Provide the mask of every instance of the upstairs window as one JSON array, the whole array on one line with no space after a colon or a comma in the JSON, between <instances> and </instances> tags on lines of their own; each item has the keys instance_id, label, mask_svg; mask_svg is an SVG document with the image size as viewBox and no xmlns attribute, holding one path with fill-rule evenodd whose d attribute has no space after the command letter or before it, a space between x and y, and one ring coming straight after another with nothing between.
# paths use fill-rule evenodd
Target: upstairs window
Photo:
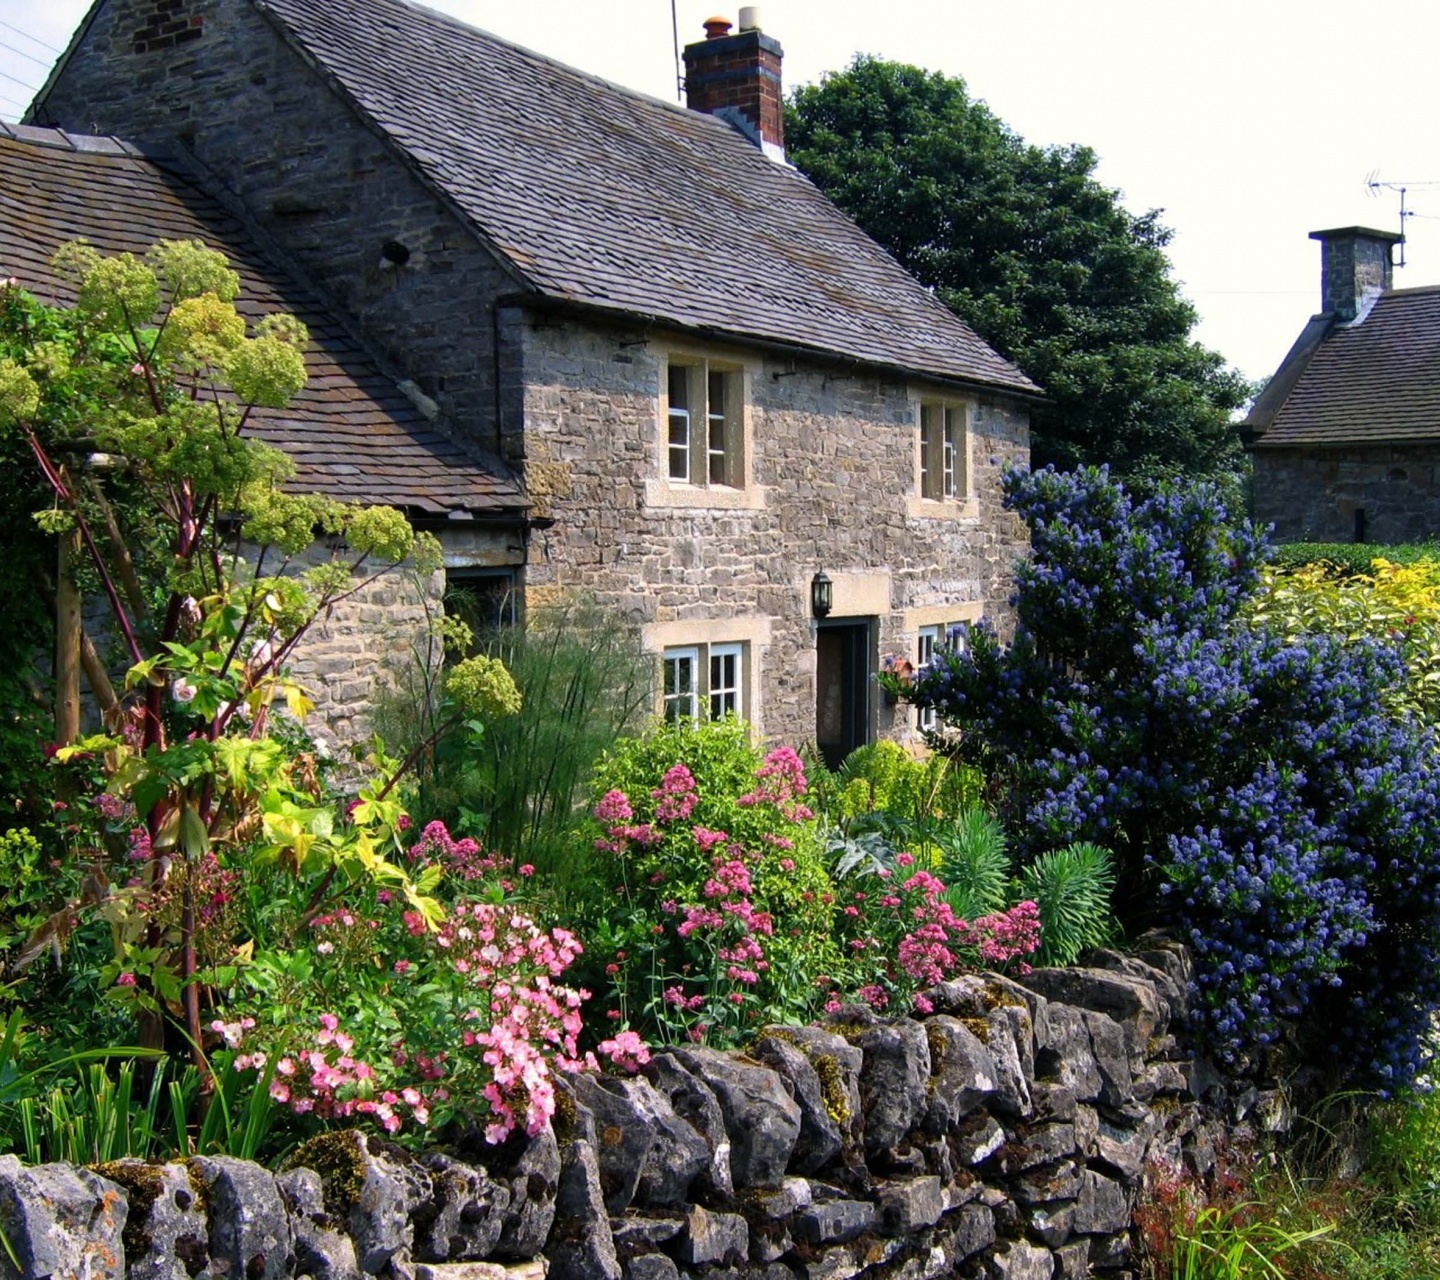
<instances>
[{"instance_id":1,"label":"upstairs window","mask_svg":"<svg viewBox=\"0 0 1440 1280\"><path fill-rule=\"evenodd\" d=\"M740 370L727 368L704 361L687 362L671 361L666 368L666 474L671 482L702 487L741 487L744 482L743 434L743 376Z\"/></svg>"},{"instance_id":2,"label":"upstairs window","mask_svg":"<svg viewBox=\"0 0 1440 1280\"><path fill-rule=\"evenodd\" d=\"M962 403L948 403L941 401L922 401L919 407L918 458L919 494L923 500L944 502L965 500L969 495L969 479L968 408Z\"/></svg>"}]
</instances>

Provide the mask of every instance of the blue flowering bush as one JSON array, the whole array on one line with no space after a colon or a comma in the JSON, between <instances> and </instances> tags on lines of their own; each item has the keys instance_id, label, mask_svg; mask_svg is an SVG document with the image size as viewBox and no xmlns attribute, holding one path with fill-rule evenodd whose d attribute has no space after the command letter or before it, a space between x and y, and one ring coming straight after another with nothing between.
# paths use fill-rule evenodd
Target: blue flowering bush
<instances>
[{"instance_id":1,"label":"blue flowering bush","mask_svg":"<svg viewBox=\"0 0 1440 1280\"><path fill-rule=\"evenodd\" d=\"M1430 727L1391 709L1383 693L1406 675L1399 654L1374 643L1318 634L1291 640L1249 622L1242 608L1257 588L1264 539L1211 488L1167 489L1135 499L1104 471L1010 473L1005 498L1031 529L1033 556L1018 570L1017 629L1011 644L977 627L965 652L945 651L917 675L912 696L956 730L955 752L985 769L1022 859L1082 839L1107 846L1117 856L1117 912L1131 929L1163 923L1190 941L1197 958L1197 1018L1216 1052L1238 1064L1284 1038L1347 1068L1355 1079L1387 1089L1412 1078L1421 1064L1430 1015L1440 1002L1440 776Z\"/></svg>"}]
</instances>

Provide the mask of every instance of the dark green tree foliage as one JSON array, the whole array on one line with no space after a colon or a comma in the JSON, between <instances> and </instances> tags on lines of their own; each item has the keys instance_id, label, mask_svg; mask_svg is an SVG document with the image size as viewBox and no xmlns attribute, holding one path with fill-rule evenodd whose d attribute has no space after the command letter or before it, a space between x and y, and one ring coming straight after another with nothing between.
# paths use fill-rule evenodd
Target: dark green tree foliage
<instances>
[{"instance_id":1,"label":"dark green tree foliage","mask_svg":"<svg viewBox=\"0 0 1440 1280\"><path fill-rule=\"evenodd\" d=\"M1108 463L1122 475L1221 473L1234 467L1241 455L1228 415L1246 401L1247 383L1216 354L1189 339L1196 312L1178 295L1164 250L1171 236L1154 211L1135 217L1094 177L1097 155L1086 146L1038 147L1026 144L983 104L969 98L964 81L860 55L847 70L795 91L786 122L789 157L820 189L989 342L1040 384L1054 403L1033 413L1033 450L1036 464Z\"/></svg>"}]
</instances>

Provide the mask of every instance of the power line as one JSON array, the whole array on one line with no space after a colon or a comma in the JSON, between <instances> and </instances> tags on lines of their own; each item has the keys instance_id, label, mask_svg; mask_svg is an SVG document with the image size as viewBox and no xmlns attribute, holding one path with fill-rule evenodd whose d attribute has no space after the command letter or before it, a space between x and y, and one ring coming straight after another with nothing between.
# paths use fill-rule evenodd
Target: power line
<instances>
[{"instance_id":1,"label":"power line","mask_svg":"<svg viewBox=\"0 0 1440 1280\"><path fill-rule=\"evenodd\" d=\"M10 31L55 54L59 54L64 51L56 47L3 20L0 20L0 27Z\"/></svg>"},{"instance_id":2,"label":"power line","mask_svg":"<svg viewBox=\"0 0 1440 1280\"><path fill-rule=\"evenodd\" d=\"M6 50L30 61L44 68L48 69L51 64L48 60L43 60L33 55L0 40L0 49Z\"/></svg>"},{"instance_id":3,"label":"power line","mask_svg":"<svg viewBox=\"0 0 1440 1280\"><path fill-rule=\"evenodd\" d=\"M38 91L37 87L3 71L0 71L0 79L8 80L20 85L21 87L34 92Z\"/></svg>"}]
</instances>

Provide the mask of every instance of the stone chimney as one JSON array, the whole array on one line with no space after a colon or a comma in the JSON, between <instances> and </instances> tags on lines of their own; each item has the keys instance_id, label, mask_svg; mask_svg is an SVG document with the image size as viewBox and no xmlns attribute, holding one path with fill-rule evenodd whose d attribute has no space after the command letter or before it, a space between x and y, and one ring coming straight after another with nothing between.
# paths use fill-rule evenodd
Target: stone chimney
<instances>
[{"instance_id":1,"label":"stone chimney","mask_svg":"<svg viewBox=\"0 0 1440 1280\"><path fill-rule=\"evenodd\" d=\"M1392 246L1403 239L1400 234L1363 227L1351 227L1311 232L1310 237L1322 244L1322 312L1333 313L1343 324L1364 320L1376 298L1393 286Z\"/></svg>"},{"instance_id":2,"label":"stone chimney","mask_svg":"<svg viewBox=\"0 0 1440 1280\"><path fill-rule=\"evenodd\" d=\"M782 70L783 51L779 42L761 31L758 7L741 8L739 33L731 35L731 22L720 17L705 21L706 39L684 47L686 103L690 109L720 116L763 149L773 159L784 161Z\"/></svg>"}]
</instances>

